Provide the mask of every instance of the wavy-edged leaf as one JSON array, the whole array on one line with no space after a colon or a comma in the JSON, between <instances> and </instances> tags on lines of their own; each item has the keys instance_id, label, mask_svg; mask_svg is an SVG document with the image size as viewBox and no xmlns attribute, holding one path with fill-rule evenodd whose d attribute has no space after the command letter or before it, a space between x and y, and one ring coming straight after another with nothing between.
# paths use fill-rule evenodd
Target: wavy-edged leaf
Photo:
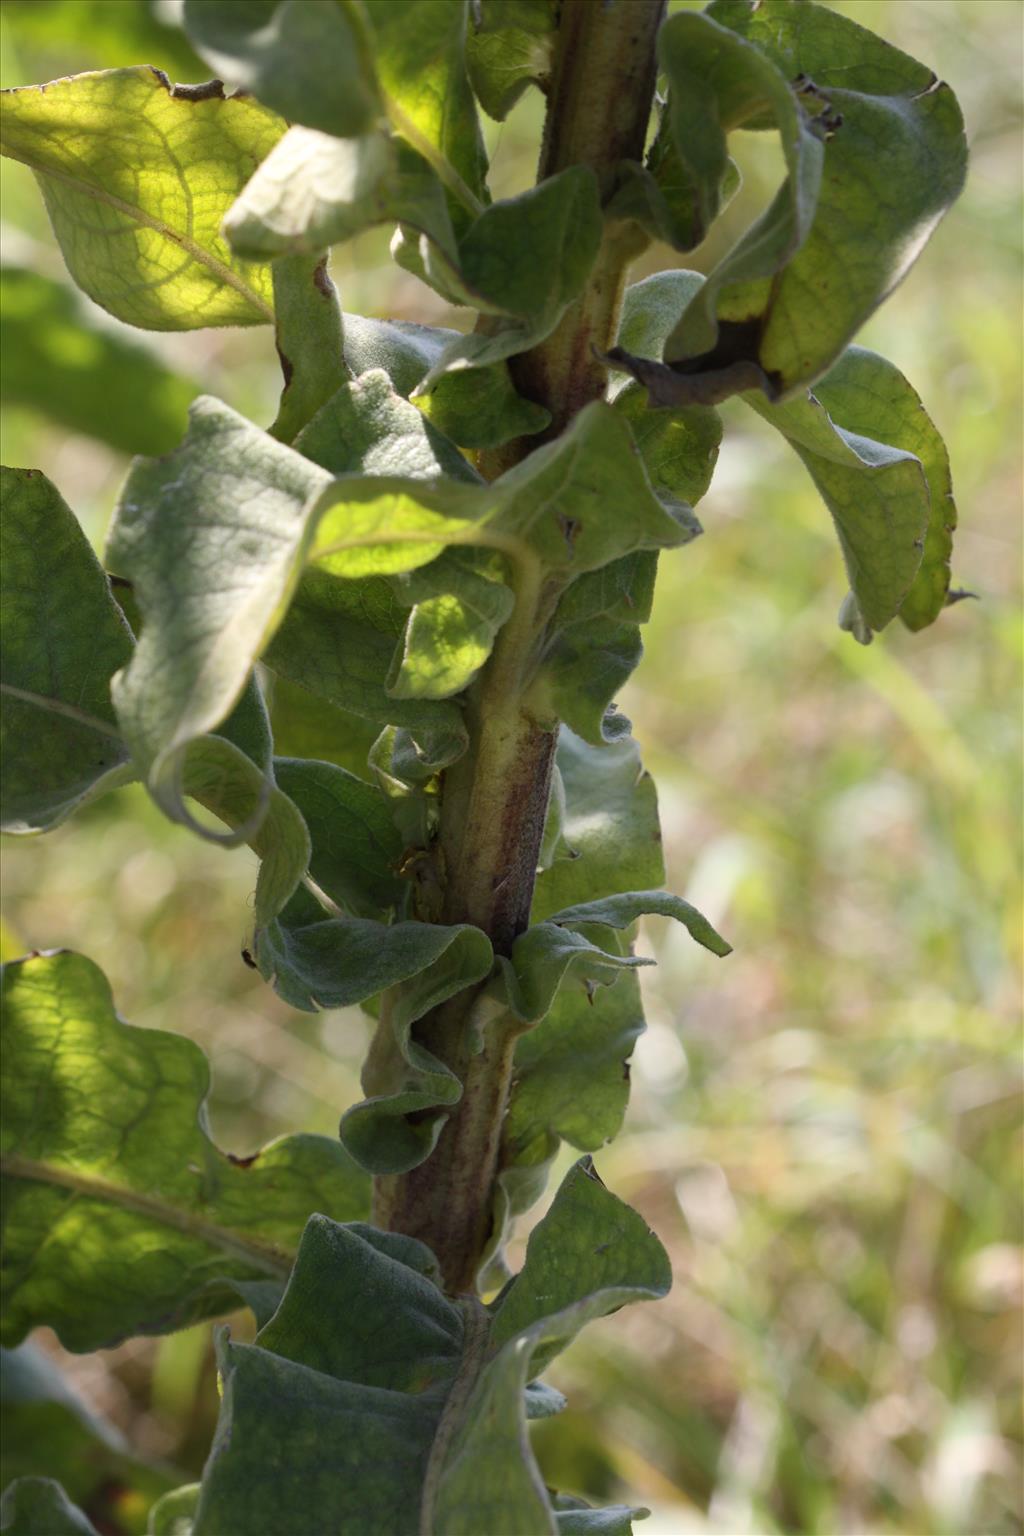
<instances>
[{"instance_id":1,"label":"wavy-edged leaf","mask_svg":"<svg viewBox=\"0 0 1024 1536\"><path fill-rule=\"evenodd\" d=\"M157 454L171 450L185 430L188 406L201 387L167 366L150 349L132 342L109 325L99 324L69 285L22 266L6 265L0 271L0 387L6 401L27 406L72 431L96 438L121 452Z\"/></svg>"},{"instance_id":2,"label":"wavy-edged leaf","mask_svg":"<svg viewBox=\"0 0 1024 1536\"><path fill-rule=\"evenodd\" d=\"M397 872L403 852L403 842L392 817L388 801L379 788L330 763L277 757L273 763L277 784L300 811L309 831L312 847L309 870L319 889L351 915L379 919L401 902L406 889Z\"/></svg>"},{"instance_id":3,"label":"wavy-edged leaf","mask_svg":"<svg viewBox=\"0 0 1024 1536\"><path fill-rule=\"evenodd\" d=\"M307 528L307 504L329 481L325 472L260 431L218 401L203 396L192 407L189 434L177 452L156 461L136 461L124 487L108 538L107 559L113 570L131 580L145 623L134 657L113 681L113 697L122 729L154 798L172 819L191 823L182 803L181 773L188 745L223 721L240 696L255 660L284 613L298 574L298 563Z\"/></svg>"},{"instance_id":4,"label":"wavy-edged leaf","mask_svg":"<svg viewBox=\"0 0 1024 1536\"><path fill-rule=\"evenodd\" d=\"M781 408L762 409L759 400L750 402L772 425L779 425L807 466L837 523L852 584L860 609L874 629L897 598L899 616L912 631L931 624L945 605L949 588L952 538L957 522L948 455L941 436L911 385L893 363L866 349L851 346L806 399ZM919 462L924 479L899 466L899 454L913 455ZM926 525L922 517L922 499L927 504ZM896 493L897 483L905 490L901 498ZM923 554L917 543L924 532Z\"/></svg>"},{"instance_id":5,"label":"wavy-edged leaf","mask_svg":"<svg viewBox=\"0 0 1024 1536\"><path fill-rule=\"evenodd\" d=\"M956 517L945 447L916 394L893 364L865 349L850 348L824 379L802 398L771 408L752 396L747 402L786 437L803 462L833 517L856 605L868 631L882 630L910 596L912 628L930 623L944 603L949 580L949 556Z\"/></svg>"},{"instance_id":6,"label":"wavy-edged leaf","mask_svg":"<svg viewBox=\"0 0 1024 1536\"><path fill-rule=\"evenodd\" d=\"M388 689L393 698L444 699L465 689L489 657L497 633L513 611L514 594L484 552L453 550L427 566L396 579L400 594L413 604Z\"/></svg>"},{"instance_id":7,"label":"wavy-edged leaf","mask_svg":"<svg viewBox=\"0 0 1024 1536\"><path fill-rule=\"evenodd\" d=\"M302 454L335 476L350 474L399 476L428 481L444 479L480 486L482 479L445 435L397 391L383 367L373 367L336 389L300 434L294 445Z\"/></svg>"},{"instance_id":8,"label":"wavy-edged leaf","mask_svg":"<svg viewBox=\"0 0 1024 1536\"><path fill-rule=\"evenodd\" d=\"M444 375L430 390L417 396L416 406L449 438L463 447L475 449L495 447L515 437L541 432L552 420L549 411L515 393L506 362L480 369L465 369ZM401 321L385 321L356 316L345 316L345 352L350 365L357 374L376 367L384 368L397 392L407 397L415 391L447 346L457 340L460 333Z\"/></svg>"},{"instance_id":9,"label":"wavy-edged leaf","mask_svg":"<svg viewBox=\"0 0 1024 1536\"><path fill-rule=\"evenodd\" d=\"M459 276L479 308L494 316L486 330L461 337L446 348L420 387L425 391L449 370L493 365L539 342L554 329L568 305L580 295L596 259L602 235L602 219L597 180L590 167L572 166L516 197L491 205L470 227L459 242ZM396 258L402 262L402 250L396 250Z\"/></svg>"},{"instance_id":10,"label":"wavy-edged leaf","mask_svg":"<svg viewBox=\"0 0 1024 1536\"><path fill-rule=\"evenodd\" d=\"M375 723L331 704L284 677L267 674L274 743L282 756L330 762L365 780L370 779L369 753L380 731Z\"/></svg>"},{"instance_id":11,"label":"wavy-edged leaf","mask_svg":"<svg viewBox=\"0 0 1024 1536\"><path fill-rule=\"evenodd\" d=\"M3 93L2 152L36 172L56 235L73 279L91 298L122 320L152 330L185 330L206 326L259 324L273 320L270 270L235 257L219 231L223 215L284 130L282 121L250 98L225 97L219 86L172 87L161 72L143 66L87 74Z\"/></svg>"},{"instance_id":12,"label":"wavy-edged leaf","mask_svg":"<svg viewBox=\"0 0 1024 1536\"><path fill-rule=\"evenodd\" d=\"M552 919L532 925L514 941L510 958L500 960L504 999L515 1017L527 1024L537 1024L549 1014L559 990L571 980L586 996L596 988L612 986L623 971L653 964L652 960L634 956L613 935L601 936L601 943Z\"/></svg>"},{"instance_id":13,"label":"wavy-edged leaf","mask_svg":"<svg viewBox=\"0 0 1024 1536\"><path fill-rule=\"evenodd\" d=\"M5 1342L17 1344L32 1327L47 1323L75 1351L107 1347L135 1333L164 1333L237 1306L239 1293L260 1308L287 1277L303 1223L311 1209L330 1211L338 1219L361 1219L368 1206L367 1181L338 1143L325 1137L302 1135L279 1139L247 1159L225 1155L208 1139L203 1106L209 1087L209 1067L200 1049L186 1037L125 1025L116 1015L106 978L83 956L62 952L32 957L4 966L5 1056L2 1170L5 1178Z\"/></svg>"},{"instance_id":14,"label":"wavy-edged leaf","mask_svg":"<svg viewBox=\"0 0 1024 1536\"><path fill-rule=\"evenodd\" d=\"M145 1536L148 1510L153 1501L172 1487L175 1480L169 1469L152 1466L136 1457L116 1427L92 1413L51 1359L39 1346L29 1341L13 1351L0 1351L0 1400L3 1410L4 1435L0 1453L0 1485L5 1487L16 1478L58 1476L70 1499L84 1510L102 1529L115 1530L125 1536Z\"/></svg>"},{"instance_id":15,"label":"wavy-edged leaf","mask_svg":"<svg viewBox=\"0 0 1024 1536\"><path fill-rule=\"evenodd\" d=\"M964 183L966 156L962 119L953 92L927 68L846 17L824 6L790 0L715 0L703 17L674 17L662 34L685 41L686 29L727 30L787 79L826 136L824 162L812 225L801 215L801 235L783 254L786 265L770 288L764 281L781 263L750 262L775 214L770 211L710 277L665 345L667 362L709 354L704 366L712 366L720 321L748 326L739 338L741 354L753 360L783 395L823 374L865 320L901 280ZM680 66L686 68L686 54L680 47Z\"/></svg>"},{"instance_id":16,"label":"wavy-edged leaf","mask_svg":"<svg viewBox=\"0 0 1024 1536\"><path fill-rule=\"evenodd\" d=\"M200 1494L193 1536L276 1536L312 1487L340 1536L361 1536L370 1521L375 1532L459 1536L486 1531L515 1531L518 1536L553 1536L562 1526L531 1454L526 1425L526 1386L537 1373L533 1360L552 1357L588 1322L630 1301L664 1296L670 1282L668 1259L654 1235L597 1180L588 1163L571 1171L546 1218L532 1236L524 1269L492 1319L477 1302L448 1300L409 1259L428 1252L410 1240L311 1218L285 1300L254 1346L220 1343L224 1391L220 1423ZM263 1475L268 1463L279 1470L272 1480ZM329 1320L311 1331L310 1316Z\"/></svg>"},{"instance_id":17,"label":"wavy-edged leaf","mask_svg":"<svg viewBox=\"0 0 1024 1536\"><path fill-rule=\"evenodd\" d=\"M552 0L528 0L514 9L493 0L480 0L473 13L466 45L466 62L469 78L475 94L488 115L502 122L531 83L545 90L550 73L557 19Z\"/></svg>"},{"instance_id":18,"label":"wavy-edged leaf","mask_svg":"<svg viewBox=\"0 0 1024 1536\"><path fill-rule=\"evenodd\" d=\"M560 991L546 1017L516 1041L514 1078L503 1133L504 1154L511 1165L531 1160L538 1146L550 1147L552 1137L562 1138L581 1151L595 1151L620 1131L629 1096L629 1059L645 1023L638 979L632 971L624 971L608 986L592 989L568 987Z\"/></svg>"},{"instance_id":19,"label":"wavy-edged leaf","mask_svg":"<svg viewBox=\"0 0 1024 1536\"><path fill-rule=\"evenodd\" d=\"M24 1477L11 1484L0 1499L0 1530L7 1536L100 1536L84 1511L70 1501L60 1483L49 1477Z\"/></svg>"},{"instance_id":20,"label":"wavy-edged leaf","mask_svg":"<svg viewBox=\"0 0 1024 1536\"><path fill-rule=\"evenodd\" d=\"M723 957L732 952L732 948L697 909L681 898L659 890L650 890L616 894L572 905L553 914L549 921L554 924L575 928L598 924L618 929L629 928L641 915L657 915L671 918L684 925L693 939L718 957Z\"/></svg>"},{"instance_id":21,"label":"wavy-edged leaf","mask_svg":"<svg viewBox=\"0 0 1024 1536\"><path fill-rule=\"evenodd\" d=\"M630 721L616 709L615 697L639 663L644 651L638 625L602 617L560 628L550 642L531 695L531 705L542 712L542 718L561 719L587 742L599 745L616 741L629 734Z\"/></svg>"},{"instance_id":22,"label":"wavy-edged leaf","mask_svg":"<svg viewBox=\"0 0 1024 1536\"><path fill-rule=\"evenodd\" d=\"M629 737L597 748L562 726L556 756L563 796L559 836L550 861L537 877L532 908L532 921L541 921L574 902L659 885L665 876L655 784L642 766L638 744Z\"/></svg>"},{"instance_id":23,"label":"wavy-edged leaf","mask_svg":"<svg viewBox=\"0 0 1024 1536\"><path fill-rule=\"evenodd\" d=\"M286 257L274 263L273 274L276 346L285 380L279 409L270 433L281 441L292 442L320 408L348 378L348 369L344 359L342 314L337 293L329 274L326 252L308 256Z\"/></svg>"},{"instance_id":24,"label":"wavy-edged leaf","mask_svg":"<svg viewBox=\"0 0 1024 1536\"><path fill-rule=\"evenodd\" d=\"M198 52L221 78L253 95L284 118L335 135L349 136L364 132L381 116L383 109L357 6L350 0L256 0L184 0L183 25Z\"/></svg>"},{"instance_id":25,"label":"wavy-edged leaf","mask_svg":"<svg viewBox=\"0 0 1024 1536\"><path fill-rule=\"evenodd\" d=\"M164 1495L150 1510L147 1536L191 1536L192 1526L198 1502L200 1487L198 1483L181 1486Z\"/></svg>"},{"instance_id":26,"label":"wavy-edged leaf","mask_svg":"<svg viewBox=\"0 0 1024 1536\"><path fill-rule=\"evenodd\" d=\"M132 637L82 529L54 486L40 471L4 468L0 473L3 515L0 531L0 634L2 638L3 830L13 832L44 831L58 824L81 803L134 777L110 697L110 676L132 656Z\"/></svg>"}]
</instances>

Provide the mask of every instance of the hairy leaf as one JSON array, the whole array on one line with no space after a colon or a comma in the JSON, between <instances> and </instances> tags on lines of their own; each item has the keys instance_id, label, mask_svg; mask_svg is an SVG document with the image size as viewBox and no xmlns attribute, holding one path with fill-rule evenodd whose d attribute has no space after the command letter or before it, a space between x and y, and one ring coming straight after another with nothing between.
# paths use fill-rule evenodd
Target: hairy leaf
<instances>
[{"instance_id":1,"label":"hairy leaf","mask_svg":"<svg viewBox=\"0 0 1024 1536\"><path fill-rule=\"evenodd\" d=\"M401 902L405 888L397 873L403 850L402 840L391 815L388 801L380 789L330 763L276 758L274 764L276 782L301 813L309 830L312 847L310 873L320 890L354 916L380 918Z\"/></svg>"},{"instance_id":2,"label":"hairy leaf","mask_svg":"<svg viewBox=\"0 0 1024 1536\"><path fill-rule=\"evenodd\" d=\"M642 915L658 915L675 919L686 927L692 938L717 956L723 957L731 953L731 947L690 903L663 891L652 890L617 894L580 903L562 909L551 917L550 923L574 927L598 924L618 929L628 928Z\"/></svg>"},{"instance_id":3,"label":"hairy leaf","mask_svg":"<svg viewBox=\"0 0 1024 1536\"><path fill-rule=\"evenodd\" d=\"M284 118L332 134L348 136L364 132L382 112L370 54L364 42L358 7L350 0L250 0L184 0L183 21L189 36L202 57L224 79L252 94Z\"/></svg>"},{"instance_id":4,"label":"hairy leaf","mask_svg":"<svg viewBox=\"0 0 1024 1536\"><path fill-rule=\"evenodd\" d=\"M926 67L828 7L793 0L715 0L704 16L673 17L662 32L667 46L677 40L683 70L699 24L725 50L720 34L727 29L746 57L752 49L792 85L804 111L803 155L813 154L812 121L826 138L817 206L797 192L797 170L791 163L789 183L763 219L709 277L666 344L666 361L701 358L704 369L719 365L714 349L722 321L747 327L732 354L752 360L783 395L823 374L862 323L901 280L963 184L966 156L961 115L952 91ZM779 244L773 238L786 197L803 199L789 238ZM766 126L755 112L747 126ZM774 284L767 281L786 262Z\"/></svg>"},{"instance_id":5,"label":"hairy leaf","mask_svg":"<svg viewBox=\"0 0 1024 1536\"><path fill-rule=\"evenodd\" d=\"M557 20L552 0L530 0L514 8L495 0L478 0L466 46L466 63L471 85L484 110L495 120L502 121L532 82L545 88L550 71Z\"/></svg>"},{"instance_id":6,"label":"hairy leaf","mask_svg":"<svg viewBox=\"0 0 1024 1536\"><path fill-rule=\"evenodd\" d=\"M192 406L190 433L176 453L155 461L136 461L122 493L108 539L108 564L132 581L146 623L133 659L114 681L113 694L121 726L155 799L172 819L191 822L182 802L182 769L188 745L221 723L239 697L258 654L282 617L298 573L297 559L307 533L306 503L329 481L326 474L214 400L204 396Z\"/></svg>"},{"instance_id":7,"label":"hairy leaf","mask_svg":"<svg viewBox=\"0 0 1024 1536\"><path fill-rule=\"evenodd\" d=\"M571 982L586 996L596 988L612 986L623 971L655 963L649 959L632 956L612 935L602 936L600 943L552 920L535 923L514 941L510 958L500 960L504 999L515 1016L527 1024L536 1024L549 1014L559 989Z\"/></svg>"},{"instance_id":8,"label":"hairy leaf","mask_svg":"<svg viewBox=\"0 0 1024 1536\"><path fill-rule=\"evenodd\" d=\"M474 552L455 550L424 567L395 579L401 596L413 604L388 690L394 698L446 698L465 689L489 656L497 633L510 615L514 602L512 590Z\"/></svg>"},{"instance_id":9,"label":"hairy leaf","mask_svg":"<svg viewBox=\"0 0 1024 1536\"><path fill-rule=\"evenodd\" d=\"M586 1322L628 1302L664 1295L670 1280L667 1258L656 1238L597 1179L587 1163L570 1172L549 1214L532 1236L523 1271L493 1316L475 1301L449 1301L423 1273L428 1253L413 1241L312 1217L284 1302L255 1345L220 1344L224 1391L221 1420L198 1502L194 1536L276 1536L313 1488L319 1508L330 1508L337 1536L361 1535L369 1519L376 1533L398 1536L415 1529L437 1536L468 1536L484 1530L551 1536L562 1527L533 1460L526 1429L525 1388L536 1372L532 1361L556 1355ZM279 1472L271 1481L260 1475L270 1459ZM310 1316L330 1320L310 1330Z\"/></svg>"},{"instance_id":10,"label":"hairy leaf","mask_svg":"<svg viewBox=\"0 0 1024 1536\"><path fill-rule=\"evenodd\" d=\"M304 1134L275 1141L251 1157L233 1158L214 1147L204 1126L209 1067L197 1045L179 1035L130 1027L118 1019L103 973L82 956L64 952L14 962L4 968L5 1058L2 1168L5 1181L4 1342L18 1343L32 1327L47 1323L75 1351L107 1347L134 1333L164 1333L237 1306L239 1294L257 1304L286 1279L301 1228L310 1209L322 1209L343 1220L363 1217L368 1197L366 1179L336 1142Z\"/></svg>"},{"instance_id":11,"label":"hairy leaf","mask_svg":"<svg viewBox=\"0 0 1024 1536\"><path fill-rule=\"evenodd\" d=\"M85 800L134 778L110 698L110 676L132 656L132 637L81 528L54 486L39 470L0 470L3 515L0 531L0 633L3 655L2 690L3 830L14 832L44 831L56 825Z\"/></svg>"},{"instance_id":12,"label":"hairy leaf","mask_svg":"<svg viewBox=\"0 0 1024 1536\"><path fill-rule=\"evenodd\" d=\"M932 621L944 603L949 581L949 556L956 517L945 447L917 396L898 369L875 353L852 347L806 397L770 408L753 396L747 401L788 439L804 463L833 516L854 597L868 631L882 629L909 599L910 628L919 628Z\"/></svg>"},{"instance_id":13,"label":"hairy leaf","mask_svg":"<svg viewBox=\"0 0 1024 1536\"><path fill-rule=\"evenodd\" d=\"M285 381L277 417L271 429L272 436L291 443L324 403L329 400L348 377L343 350L343 324L338 296L329 275L326 253L285 258L273 264L276 345Z\"/></svg>"},{"instance_id":14,"label":"hairy leaf","mask_svg":"<svg viewBox=\"0 0 1024 1536\"><path fill-rule=\"evenodd\" d=\"M37 175L53 226L72 277L89 296L120 319L154 330L184 330L207 326L259 324L273 319L270 269L234 257L220 232L220 219L284 129L283 122L251 99L225 98L219 87L172 87L162 73L143 66L95 73L3 92L2 153L27 164Z\"/></svg>"},{"instance_id":15,"label":"hairy leaf","mask_svg":"<svg viewBox=\"0 0 1024 1536\"><path fill-rule=\"evenodd\" d=\"M335 390L294 443L299 451L335 476L350 474L402 476L431 481L443 478L479 485L480 477L454 445L394 388L386 370L376 366Z\"/></svg>"},{"instance_id":16,"label":"hairy leaf","mask_svg":"<svg viewBox=\"0 0 1024 1536\"><path fill-rule=\"evenodd\" d=\"M601 747L593 747L564 726L560 733L556 759L564 796L559 836L553 858L537 877L532 910L533 921L541 921L573 902L659 885L665 876L655 786L649 774L642 769L638 745L629 737Z\"/></svg>"},{"instance_id":17,"label":"hairy leaf","mask_svg":"<svg viewBox=\"0 0 1024 1536\"><path fill-rule=\"evenodd\" d=\"M72 431L94 437L121 452L157 454L171 450L185 430L188 406L200 387L165 364L146 348L132 343L112 327L100 325L69 286L23 267L8 265L0 269L0 382L6 401L30 407Z\"/></svg>"},{"instance_id":18,"label":"hairy leaf","mask_svg":"<svg viewBox=\"0 0 1024 1536\"><path fill-rule=\"evenodd\" d=\"M268 674L274 743L283 756L330 762L364 779L370 779L369 753L380 731L375 723L341 709L283 677L274 677Z\"/></svg>"}]
</instances>

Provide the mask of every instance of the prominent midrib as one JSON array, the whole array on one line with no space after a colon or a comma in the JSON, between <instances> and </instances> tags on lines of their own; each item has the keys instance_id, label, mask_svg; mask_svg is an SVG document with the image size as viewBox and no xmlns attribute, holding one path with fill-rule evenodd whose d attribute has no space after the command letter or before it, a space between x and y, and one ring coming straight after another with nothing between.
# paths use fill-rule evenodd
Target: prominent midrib
<instances>
[{"instance_id":1,"label":"prominent midrib","mask_svg":"<svg viewBox=\"0 0 1024 1536\"><path fill-rule=\"evenodd\" d=\"M186 1235L203 1241L225 1253L258 1266L267 1273L286 1280L290 1273L294 1255L289 1254L276 1245L260 1241L196 1216L157 1197L121 1186L94 1175L86 1175L49 1163L14 1155L0 1159L0 1172L5 1176L43 1183L65 1189L85 1198L96 1199L146 1217Z\"/></svg>"},{"instance_id":2,"label":"prominent midrib","mask_svg":"<svg viewBox=\"0 0 1024 1536\"><path fill-rule=\"evenodd\" d=\"M222 282L236 291L261 313L267 322L274 322L274 310L237 273L190 237L175 230L165 223L147 214L141 209L96 186L51 166L38 164L25 154L10 155L39 176L60 181L77 191L120 212L135 222L150 228L188 253L193 259L216 275Z\"/></svg>"},{"instance_id":3,"label":"prominent midrib","mask_svg":"<svg viewBox=\"0 0 1024 1536\"><path fill-rule=\"evenodd\" d=\"M63 700L44 695L6 683L0 683L0 692L43 710L64 716L72 721L107 737L124 747L123 735L113 726Z\"/></svg>"}]
</instances>

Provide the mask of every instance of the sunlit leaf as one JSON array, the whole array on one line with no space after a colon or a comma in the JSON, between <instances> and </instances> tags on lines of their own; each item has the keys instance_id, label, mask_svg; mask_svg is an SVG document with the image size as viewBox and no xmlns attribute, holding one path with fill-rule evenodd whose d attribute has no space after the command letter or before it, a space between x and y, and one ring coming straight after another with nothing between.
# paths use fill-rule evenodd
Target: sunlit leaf
<instances>
[{"instance_id":1,"label":"sunlit leaf","mask_svg":"<svg viewBox=\"0 0 1024 1536\"><path fill-rule=\"evenodd\" d=\"M73 279L91 298L122 320L155 331L263 323L273 319L270 269L235 258L220 232L220 221L257 166L284 131L283 122L251 99L225 98L220 87L171 87L161 72L141 67L92 73L3 93L2 153L28 165L38 177L55 232Z\"/></svg>"},{"instance_id":2,"label":"sunlit leaf","mask_svg":"<svg viewBox=\"0 0 1024 1536\"><path fill-rule=\"evenodd\" d=\"M182 1036L131 1027L117 1019L106 978L84 957L64 952L11 963L4 968L5 1057L2 1167L5 1181L4 1341L17 1344L32 1327L46 1323L75 1351L106 1347L135 1333L164 1333L237 1306L239 1295L254 1299L286 1279L301 1229L311 1208L330 1211L340 1219L358 1219L366 1212L368 1193L365 1178L333 1139L304 1135L283 1138L250 1157L235 1158L219 1151L208 1138L203 1107L209 1088L209 1066L196 1044Z\"/></svg>"},{"instance_id":3,"label":"sunlit leaf","mask_svg":"<svg viewBox=\"0 0 1024 1536\"><path fill-rule=\"evenodd\" d=\"M0 473L3 513L0 529L0 632L2 636L3 828L7 831L42 831L58 824L85 800L134 778L110 698L110 677L132 655L132 637L81 528L55 488L39 470L3 469Z\"/></svg>"},{"instance_id":4,"label":"sunlit leaf","mask_svg":"<svg viewBox=\"0 0 1024 1536\"><path fill-rule=\"evenodd\" d=\"M281 441L292 442L320 408L332 396L349 376L343 353L343 326L339 299L328 272L327 255L316 253L307 257L287 257L274 262L273 273L276 345L285 381L277 417L270 431Z\"/></svg>"},{"instance_id":5,"label":"sunlit leaf","mask_svg":"<svg viewBox=\"0 0 1024 1536\"><path fill-rule=\"evenodd\" d=\"M502 121L531 83L545 87L550 73L557 19L552 0L529 0L515 7L490 0L480 0L473 12L466 47L466 63L471 85L484 110L495 120Z\"/></svg>"}]
</instances>

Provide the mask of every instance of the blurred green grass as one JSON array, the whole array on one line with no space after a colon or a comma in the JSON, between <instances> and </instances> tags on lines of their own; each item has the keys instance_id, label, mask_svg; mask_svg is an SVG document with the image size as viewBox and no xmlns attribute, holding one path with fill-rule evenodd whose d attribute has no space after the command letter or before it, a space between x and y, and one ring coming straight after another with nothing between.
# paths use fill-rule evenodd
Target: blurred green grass
<instances>
[{"instance_id":1,"label":"blurred green grass","mask_svg":"<svg viewBox=\"0 0 1024 1536\"><path fill-rule=\"evenodd\" d=\"M725 929L737 952L721 965L653 920L642 941L660 962L647 987L650 1028L637 1050L628 1131L597 1158L604 1179L645 1213L671 1250L677 1279L671 1297L590 1331L556 1371L571 1409L536 1429L548 1480L611 1496L638 1492L653 1508L650 1535L891 1532L906 1536L997 1536L1022 1529L1020 1391L1022 1271L1020 1093L1020 421L1020 8L1010 0L852 0L837 7L931 64L959 92L972 148L971 183L905 283L858 338L893 357L917 387L950 446L961 521L954 580L978 593L918 637L894 627L864 650L834 626L845 583L827 516L795 458L741 406L726 407L727 437L714 486L699 510L706 536L663 565L644 663L622 699L659 785L671 884ZM295 1127L334 1132L339 1110L354 1098L367 1027L355 1010L310 1018L283 1007L241 963L255 870L247 850L225 854L169 827L136 789L96 806L48 838L4 845L4 908L10 948L73 946L107 971L124 1018L192 1035L213 1057L213 1131L234 1152ZM65 1363L142 1448L199 1468L215 1409L205 1329ZM136 0L9 0L2 19L4 85L120 62L136 37L147 61L182 72L175 34L143 29ZM4 460L44 468L98 540L127 461L17 405L4 422ZM260 420L270 420L277 383L269 333L208 332L155 340L160 356ZM425 289L388 265L384 235L334 255L346 308L442 323L453 319ZM31 178L4 166L5 258L64 277ZM738 135L746 186L692 266L705 267L768 197L779 171L770 141ZM516 191L530 176L539 107L528 100L490 136L499 191ZM673 263L669 252L652 251L635 275Z\"/></svg>"}]
</instances>

